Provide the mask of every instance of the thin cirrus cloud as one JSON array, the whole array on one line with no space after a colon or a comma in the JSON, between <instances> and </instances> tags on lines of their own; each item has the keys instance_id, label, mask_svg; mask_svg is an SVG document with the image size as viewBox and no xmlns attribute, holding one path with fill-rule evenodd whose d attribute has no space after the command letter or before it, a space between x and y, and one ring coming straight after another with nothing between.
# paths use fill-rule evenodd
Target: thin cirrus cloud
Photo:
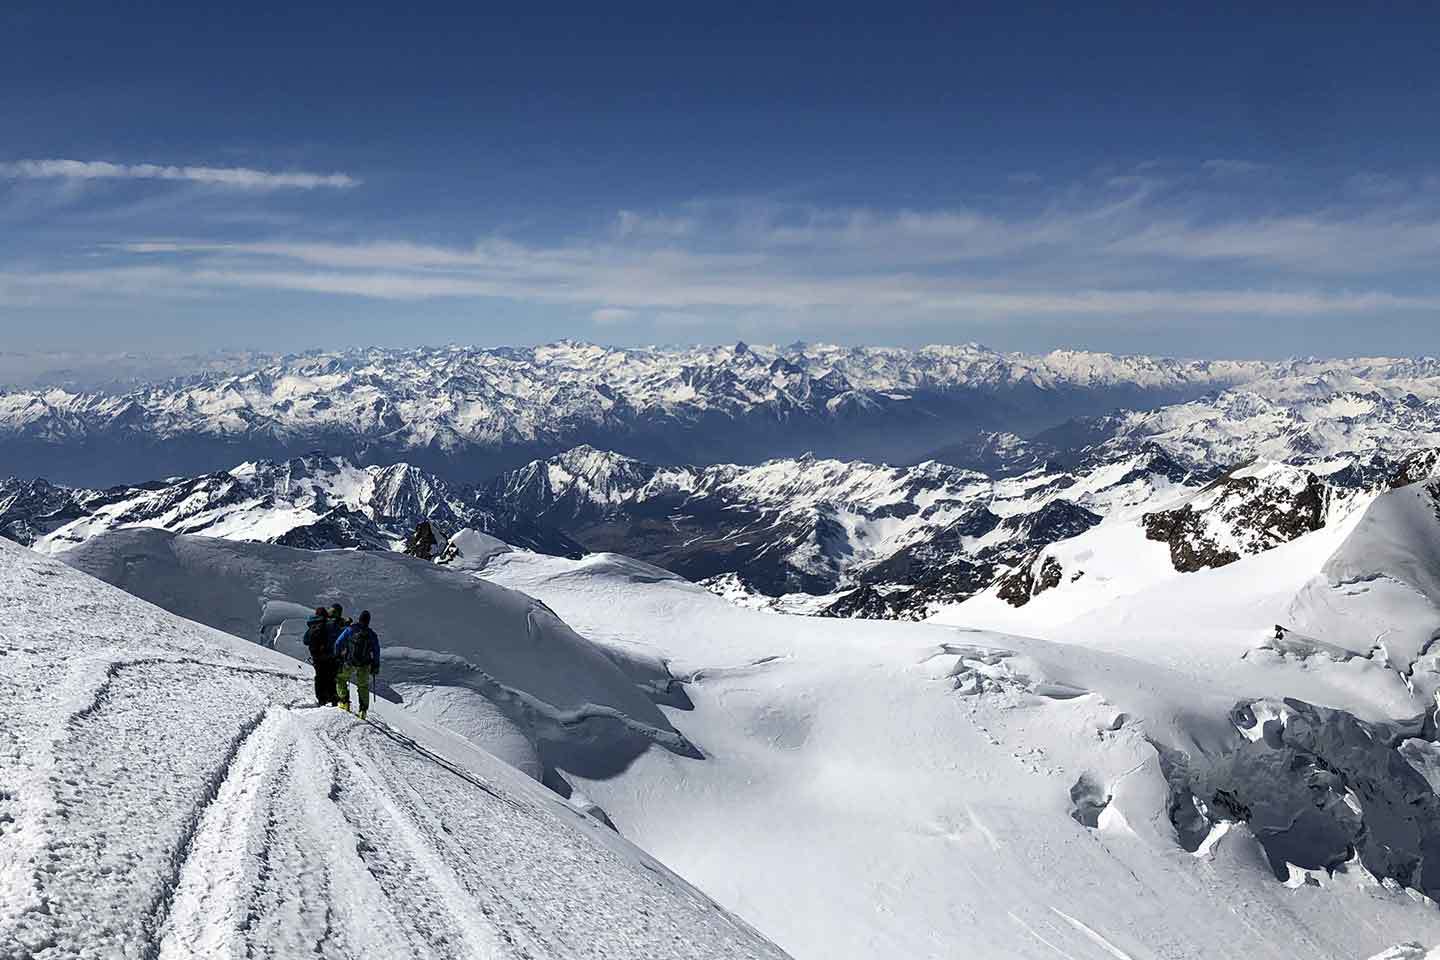
<instances>
[{"instance_id":1,"label":"thin cirrus cloud","mask_svg":"<svg viewBox=\"0 0 1440 960\"><path fill-rule=\"evenodd\" d=\"M24 179L58 179L79 181L102 180L145 180L185 182L251 190L299 189L348 189L359 185L359 180L345 173L320 173L297 171L274 172L242 167L185 166L148 163L131 164L92 160L57 159L31 159L0 163L0 178L15 180Z\"/></svg>"},{"instance_id":2,"label":"thin cirrus cloud","mask_svg":"<svg viewBox=\"0 0 1440 960\"><path fill-rule=\"evenodd\" d=\"M1440 308L1440 295L1400 295L1384 290L1324 290L1312 283L1283 288L1261 285L1214 290L1156 286L1117 289L1094 286L1024 287L962 276L924 275L895 265L863 275L821 275L781 257L669 250L633 250L601 244L550 249L494 240L467 250L418 245L250 244L187 244L170 241L151 241L128 246L130 252L163 258L158 262L31 274L0 274L0 297L60 289L72 292L143 292L147 295L200 296L218 290L276 290L400 302L452 298L498 298L585 308L596 326L613 327L645 320L665 324L697 323L709 311L773 311L780 313L883 311L892 316L962 312L978 318L1138 315L1289 317Z\"/></svg>"},{"instance_id":3,"label":"thin cirrus cloud","mask_svg":"<svg viewBox=\"0 0 1440 960\"><path fill-rule=\"evenodd\" d=\"M860 324L963 315L974 320L1109 316L1282 318L1440 309L1440 286L1428 281L1429 266L1440 253L1440 213L1412 197L1405 204L1299 207L1258 215L1205 206L1189 196L1174 197L1155 181L1131 178L1077 200L1049 202L1026 214L959 207L881 211L857 208L774 206L716 201L650 214L621 211L610 227L538 243L490 235L467 247L411 241L370 242L303 239L146 239L93 248L83 265L56 263L0 273L0 298L11 302L120 293L141 297L192 297L266 290L392 302L496 298L556 307L601 327L697 325L722 315L818 318Z\"/></svg>"}]
</instances>

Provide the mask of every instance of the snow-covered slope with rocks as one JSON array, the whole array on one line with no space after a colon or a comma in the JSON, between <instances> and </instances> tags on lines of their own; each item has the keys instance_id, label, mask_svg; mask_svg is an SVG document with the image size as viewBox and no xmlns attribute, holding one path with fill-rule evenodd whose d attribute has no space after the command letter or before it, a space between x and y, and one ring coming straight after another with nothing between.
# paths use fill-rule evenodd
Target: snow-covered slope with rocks
<instances>
[{"instance_id":1,"label":"snow-covered slope with rocks","mask_svg":"<svg viewBox=\"0 0 1440 960\"><path fill-rule=\"evenodd\" d=\"M512 505L544 524L566 529L588 549L631 554L696 580L710 580L773 597L796 591L822 595L865 586L895 596L893 603L865 606L868 614L906 615L933 602L959 599L986 587L1001 572L1052 541L1079 533L1105 516L1168 501L1200 481L1151 446L1073 472L1041 469L999 479L934 461L903 467L809 457L765 462L759 465L662 466L583 446L499 476L483 495L496 510Z\"/></svg>"},{"instance_id":2,"label":"snow-covered slope with rocks","mask_svg":"<svg viewBox=\"0 0 1440 960\"><path fill-rule=\"evenodd\" d=\"M632 845L495 757L398 707L379 703L369 723L312 703L308 670L294 660L171 614L37 553L0 540L0 687L6 706L0 721L0 955L10 960L61 960L65 958L359 957L778 958L782 952Z\"/></svg>"},{"instance_id":3,"label":"snow-covered slope with rocks","mask_svg":"<svg viewBox=\"0 0 1440 960\"><path fill-rule=\"evenodd\" d=\"M948 625L825 620L743 610L667 570L607 552L572 560L508 548L465 530L442 564L366 551L311 552L134 529L104 533L64 556L145 597L249 637L279 600L370 605L388 641L383 678L401 702L378 707L386 733L371 741L337 737L338 713L294 710L298 733L252 741L234 733L237 783L223 776L188 843L222 879L182 866L172 903L156 928L195 954L213 933L195 918L233 915L229 903L254 903L234 939L297 935L276 885L309 862L287 838L263 847L279 868L257 882L233 836L290 836L276 806L307 812L337 803L357 827L366 802L421 824L443 799L394 787L424 774L367 751L424 748L419 765L434 755L508 797L514 791L599 837L601 810L619 831L800 959L903 956L1171 960L1196 956L1351 959L1407 942L1440 943L1440 734L1432 719L1440 667L1429 644L1440 627L1440 488L1426 479L1363 496L1329 523L1216 568L1176 571L1166 543L1145 538L1146 499L1114 495L1115 482L1085 488L1112 503L1110 519L1058 544L1088 571L1016 607L988 593L947 611ZM432 953L481 956L488 928L447 898L480 882L456 852L475 817L454 806L432 840L446 853L418 868L382 836L323 848L353 876L351 856L400 891L442 889L424 908ZM45 616L62 595L67 616L95 617L136 645L169 643L178 623L144 604L145 621L106 612L103 588L37 556L18 572L12 607ZM200 721L136 676L137 691L66 716L54 729L130 730L110 709L180 710L144 743L162 757L183 728L188 759L207 755L193 740L229 714L211 707ZM546 783L571 797L564 807L503 765L466 766L482 747L527 770L527 744ZM174 682L230 690L205 655L187 649ZM508 836L485 835L484 867L501 886L514 877ZM666 921L623 891L612 907L649 932ZM617 741L585 729L596 720L611 732L649 730L612 764ZM72 679L41 680L20 676L24 697L83 687ZM309 762L341 785L329 798L294 767ZM716 956L738 948L698 938L666 948ZM696 895L695 908L738 938L746 933ZM292 664L273 662L298 700L306 691ZM102 782L93 765L73 767L76 791ZM15 743L55 743L16 727ZM24 669L58 658L37 646ZM229 657L267 658L231 642ZM86 668L130 679L105 661ZM424 935L397 918L397 937ZM660 955L640 940L629 955ZM1293 487L1259 466L1247 472Z\"/></svg>"},{"instance_id":4,"label":"snow-covered slope with rocks","mask_svg":"<svg viewBox=\"0 0 1440 960\"><path fill-rule=\"evenodd\" d=\"M983 439L990 430L1025 436L1074 418L1127 408L1145 410L1223 389L1271 380L1317 383L1334 390L1362 391L1376 384L1433 397L1440 370L1436 361L1189 361L1062 351L1039 356L1000 353L975 345L935 346L914 350L816 345L617 349L567 341L532 348L369 350L277 357L245 373L208 373L112 393L33 388L0 393L0 462L27 465L23 475L96 485L139 481L154 475L207 473L250 458L284 459L318 448L369 463L410 462L455 479L468 479L586 443L660 462L753 462L810 451L827 456L913 463L940 449L989 470L992 456L1024 459L1025 453Z\"/></svg>"},{"instance_id":5,"label":"snow-covered slope with rocks","mask_svg":"<svg viewBox=\"0 0 1440 960\"><path fill-rule=\"evenodd\" d=\"M1184 592L1129 593L1096 623L1030 620L1031 635L1056 636L1060 643L981 631L959 616L963 627L821 620L743 610L693 586L608 554L575 561L511 552L494 556L480 575L539 597L585 635L623 651L668 659L692 708L670 713L707 756L701 763L651 750L621 776L582 784L621 830L748 918L798 957L986 957L1178 960L1219 955L1288 960L1369 956L1401 941L1436 942L1440 913L1432 870L1437 833L1430 812L1440 802L1429 780L1438 733L1426 717L1434 701L1380 657L1277 653L1269 645L1273 626L1312 579L1323 575L1328 555L1357 542L1359 513L1397 536L1404 534L1381 512L1359 512L1329 527L1216 570L1179 574L1169 564L1165 545L1145 540L1138 523L1127 524L1168 568L1165 583ZM1440 521L1433 519L1397 542L1393 560L1440 544ZM1044 598L1023 608L1001 605L1018 617L1041 611ZM1410 488L1385 495L1383 503L1419 496Z\"/></svg>"},{"instance_id":6,"label":"snow-covered slope with rocks","mask_svg":"<svg viewBox=\"0 0 1440 960\"><path fill-rule=\"evenodd\" d=\"M406 464L360 467L343 458L313 454L283 462L247 462L227 471L194 478L176 478L102 490L66 489L42 481L0 480L0 534L45 552L64 550L111 530L137 525L239 540L265 541L311 549L346 548L395 550L420 520L428 520L443 532L469 528L493 532L520 546L573 556L581 549L565 535L509 513L491 512L478 502L476 493Z\"/></svg>"}]
</instances>

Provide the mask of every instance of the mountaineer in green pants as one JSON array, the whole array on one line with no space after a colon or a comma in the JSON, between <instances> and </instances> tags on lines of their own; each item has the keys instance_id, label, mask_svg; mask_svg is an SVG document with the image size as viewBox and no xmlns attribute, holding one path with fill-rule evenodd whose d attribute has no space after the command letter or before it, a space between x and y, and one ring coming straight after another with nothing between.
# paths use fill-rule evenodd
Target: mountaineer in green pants
<instances>
[{"instance_id":1,"label":"mountaineer in green pants","mask_svg":"<svg viewBox=\"0 0 1440 960\"><path fill-rule=\"evenodd\" d=\"M358 698L358 712L361 719L366 719L370 697L370 687L373 676L378 675L380 666L380 645L378 636L370 626L371 613L367 610L361 612L356 623L346 628L336 639L333 651L335 661L339 666L336 682L337 705L348 712L350 708L349 685L353 680L357 688Z\"/></svg>"}]
</instances>

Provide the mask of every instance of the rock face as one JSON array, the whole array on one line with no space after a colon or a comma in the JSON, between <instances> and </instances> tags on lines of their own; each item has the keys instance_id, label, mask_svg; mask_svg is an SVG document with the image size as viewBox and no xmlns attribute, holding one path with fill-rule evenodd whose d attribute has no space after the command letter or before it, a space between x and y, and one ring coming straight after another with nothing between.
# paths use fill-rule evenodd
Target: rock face
<instances>
[{"instance_id":1,"label":"rock face","mask_svg":"<svg viewBox=\"0 0 1440 960\"><path fill-rule=\"evenodd\" d=\"M886 596L868 584L863 584L823 609L817 614L824 617L858 619L894 619L897 611Z\"/></svg>"},{"instance_id":2,"label":"rock face","mask_svg":"<svg viewBox=\"0 0 1440 960\"><path fill-rule=\"evenodd\" d=\"M1281 464L1261 463L1241 467L1216 480L1178 508L1144 514L1143 522L1147 538L1168 543L1174 568L1181 573L1219 567L1322 528L1347 498L1347 492L1323 483L1312 471Z\"/></svg>"},{"instance_id":3,"label":"rock face","mask_svg":"<svg viewBox=\"0 0 1440 960\"><path fill-rule=\"evenodd\" d=\"M76 492L52 484L42 479L27 481L12 478L0 481L0 536L28 546L62 526L86 515L88 505L103 499L103 495L96 493L88 497L78 497Z\"/></svg>"},{"instance_id":4,"label":"rock face","mask_svg":"<svg viewBox=\"0 0 1440 960\"><path fill-rule=\"evenodd\" d=\"M1045 546L1080 534L1101 522L1101 516L1063 497L1049 500L1033 512L1014 515L999 521L989 533L988 544L974 548L967 556L952 559L916 581L914 589L891 602L904 619L922 619L933 604L949 602L975 593L998 581L1000 596L1015 606L1023 606L1030 598L1060 583L1061 568L1053 558L1040 556Z\"/></svg>"},{"instance_id":5,"label":"rock face","mask_svg":"<svg viewBox=\"0 0 1440 960\"><path fill-rule=\"evenodd\" d=\"M1054 557L1037 554L1013 573L1000 579L997 594L1013 606L1022 607L1034 597L1059 585L1063 574L1063 567Z\"/></svg>"}]
</instances>

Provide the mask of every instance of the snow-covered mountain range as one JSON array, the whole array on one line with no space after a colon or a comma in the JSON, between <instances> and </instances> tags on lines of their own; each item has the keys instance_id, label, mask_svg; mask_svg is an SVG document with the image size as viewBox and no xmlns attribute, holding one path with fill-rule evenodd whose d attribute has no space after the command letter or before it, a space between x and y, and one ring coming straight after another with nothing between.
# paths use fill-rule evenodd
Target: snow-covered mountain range
<instances>
[{"instance_id":1,"label":"snow-covered mountain range","mask_svg":"<svg viewBox=\"0 0 1440 960\"><path fill-rule=\"evenodd\" d=\"M276 359L250 374L201 376L116 396L52 392L0 395L0 438L80 457L119 428L136 450L163 440L166 450L263 450L326 438L337 447L280 461L251 458L218 471L129 485L68 489L34 477L0 480L0 534L46 550L63 549L112 528L134 525L307 547L396 548L422 519L443 533L471 527L518 546L573 557L586 550L623 552L702 582L742 603L838 616L918 619L991 588L1017 606L1066 575L1045 548L1103 523L1132 523L1168 546L1178 570L1217 566L1324 525L1357 494L1385 488L1410 451L1440 444L1440 364L1429 359L1203 363L1065 352L1036 357L998 354L973 345L903 350L814 346L620 350L568 342L530 349L370 351ZM781 435L833 446L827 438L903 434L915 424L937 456L909 465L809 454L739 463L720 460L734 430L757 452ZM589 432L602 438L493 474L468 473L472 455L505 460ZM1050 422L1058 404L1070 419L1027 436L983 428L984 423ZM1147 408L1085 417L1086 407L1127 398ZM704 439L703 457L681 461L681 435ZM617 451L636 444L660 451L650 460ZM945 404L971 404L984 413L964 419ZM389 462L402 451L418 461Z\"/></svg>"},{"instance_id":2,"label":"snow-covered mountain range","mask_svg":"<svg viewBox=\"0 0 1440 960\"><path fill-rule=\"evenodd\" d=\"M572 557L591 551L623 552L708 585L738 602L836 616L916 620L991 588L1017 606L1056 584L1063 567L1046 549L1099 525L1129 524L1168 546L1171 565L1180 572L1220 566L1321 528L1413 466L1408 459L1377 454L1304 464L1259 461L1222 473L1185 467L1154 441L1136 447L1108 442L1071 470L1049 464L1017 475L994 477L931 460L908 468L805 457L755 465L663 466L584 446L529 464L475 487L457 487L410 464L361 468L341 458L313 455L284 462L254 461L217 474L99 490L61 488L42 481L0 480L0 534L45 552L65 550L114 529L137 526L315 549L397 550L419 522L429 521L442 539L467 527L523 548Z\"/></svg>"},{"instance_id":3,"label":"snow-covered mountain range","mask_svg":"<svg viewBox=\"0 0 1440 960\"><path fill-rule=\"evenodd\" d=\"M1256 958L1420 957L1440 938L1440 650L1440 445L1429 362L1350 361L1329 365L1215 365L1204 395L1028 434L979 430L932 458L895 465L818 455L695 464L585 444L459 481L410 463L374 464L334 451L104 489L0 480L0 534L38 549L0 545L0 684L11 704L0 726L0 956L279 954L298 946L318 955L779 956L765 936L798 957ZM303 617L319 602L372 609L384 641L375 724L304 708ZM395 551L420 520L432 522L446 549L430 564Z\"/></svg>"},{"instance_id":4,"label":"snow-covered mountain range","mask_svg":"<svg viewBox=\"0 0 1440 960\"><path fill-rule=\"evenodd\" d=\"M1227 418L1251 416L1257 404L1275 405L1278 420L1299 403L1302 419L1354 417L1357 403L1370 402L1397 426L1431 424L1440 383L1440 360L1265 361L1187 361L1062 351L1040 356L998 353L976 345L927 347L915 350L822 346L617 349L567 341L534 348L371 350L276 357L245 373L207 373L117 392L74 392L59 388L0 391L0 461L13 473L94 486L216 471L247 459L285 459L318 449L367 463L409 462L462 483L585 443L660 463L753 462L802 454L905 463L943 451L947 459L986 470L998 452L977 438L987 430L1026 436L1079 419L1126 409L1145 411L1235 388L1248 388L1220 405ZM1117 433L1177 434L1205 413L1183 409L1157 422L1131 417L1055 434L1061 448Z\"/></svg>"},{"instance_id":5,"label":"snow-covered mountain range","mask_svg":"<svg viewBox=\"0 0 1440 960\"><path fill-rule=\"evenodd\" d=\"M816 458L776 460L753 466L673 467L646 463L584 446L504 474L490 485L486 496L544 524L567 530L588 549L629 553L698 581L722 577L754 593L775 596L796 592L822 595L863 584L887 590L917 588L955 600L983 588L1009 563L1063 537L1078 533L1110 513L1153 502L1184 485L1191 476L1152 447L1078 473L1042 470L1000 479L934 461L905 468Z\"/></svg>"},{"instance_id":6,"label":"snow-covered mountain range","mask_svg":"<svg viewBox=\"0 0 1440 960\"><path fill-rule=\"evenodd\" d=\"M129 526L144 526L230 539L261 541L312 549L353 548L367 550L396 550L419 522L427 520L449 531L470 528L493 534L515 545L563 555L578 555L583 549L559 531L486 508L473 490L453 487L441 478L402 463L386 467L359 467L342 458L314 454L284 462L250 461L220 473L97 490L59 487L42 480L0 479L0 535L48 553L67 549L106 531Z\"/></svg>"},{"instance_id":7,"label":"snow-covered mountain range","mask_svg":"<svg viewBox=\"0 0 1440 960\"><path fill-rule=\"evenodd\" d=\"M1440 619L1440 491L1421 458L1404 486L1367 496L1321 527L1218 568L1183 573L1137 523L1101 523L1066 541L1093 553L1087 572L1016 607L987 592L928 624L819 620L743 610L662 569L609 553L573 560L498 548L482 534L455 536L467 563L438 565L375 550L312 552L131 528L106 532L61 555L70 572L0 544L0 597L27 614L4 650L21 670L3 730L11 735L4 812L23 828L6 836L0 854L45 863L33 892L49 910L0 899L0 928L59 956L104 942L178 958L218 948L261 952L318 940L321 955L348 955L366 936L422 956L624 956L766 956L766 946L709 901L709 896L799 958L945 957L961 952L995 958L1366 957L1402 942L1440 942L1437 731L1431 718L1440 672L1431 641ZM367 604L386 638L378 724L302 708L303 668L285 667L308 603ZM102 811L145 805L143 835L104 838ZM709 895L692 893L657 864L644 883L645 856L609 834L604 822ZM989 611L1010 611L1017 635L976 629ZM219 639L200 622L275 645L274 653ZM1137 550L1108 550L1098 536L1138 531ZM1229 509L1219 486L1193 500L1199 509ZM308 897L285 895L299 876L322 878ZM200 704L180 692L200 682L222 702ZM82 692L57 711L43 697L50 690ZM175 892L147 911L149 891L170 882ZM98 621L106 640L81 639L86 621ZM91 577L151 601L138 606Z\"/></svg>"}]
</instances>

